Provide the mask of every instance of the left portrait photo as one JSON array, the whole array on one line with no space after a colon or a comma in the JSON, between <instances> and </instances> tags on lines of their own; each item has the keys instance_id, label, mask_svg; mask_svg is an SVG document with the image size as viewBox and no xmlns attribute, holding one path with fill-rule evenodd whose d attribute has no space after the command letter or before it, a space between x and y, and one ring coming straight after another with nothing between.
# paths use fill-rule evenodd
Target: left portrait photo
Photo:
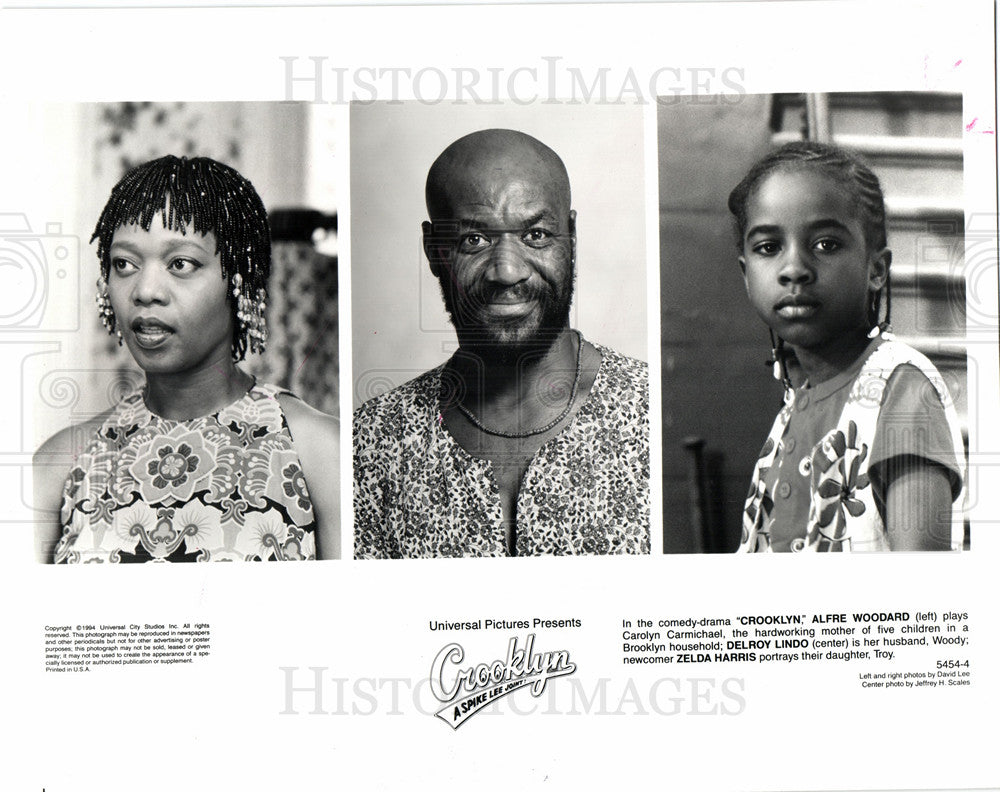
<instances>
[{"instance_id":1,"label":"left portrait photo","mask_svg":"<svg viewBox=\"0 0 1000 792\"><path fill-rule=\"evenodd\" d=\"M44 229L34 228L29 214L5 216L5 241L23 281L33 281L40 298L35 325L54 344L25 360L22 378L23 401L34 409L23 430L34 448L30 494L38 563L109 563L314 560L340 558L339 360L335 119L322 109L298 103L122 103L27 106L28 121L62 162L44 164L38 177L52 182ZM26 163L14 179L31 178Z\"/></svg>"}]
</instances>

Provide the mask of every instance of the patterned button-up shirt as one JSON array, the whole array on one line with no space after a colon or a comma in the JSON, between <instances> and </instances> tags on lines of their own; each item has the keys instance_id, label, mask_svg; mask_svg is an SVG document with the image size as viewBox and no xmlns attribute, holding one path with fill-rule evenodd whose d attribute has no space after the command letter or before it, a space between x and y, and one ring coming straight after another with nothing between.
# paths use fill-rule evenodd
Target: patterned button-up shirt
<instances>
[{"instance_id":1,"label":"patterned button-up shirt","mask_svg":"<svg viewBox=\"0 0 1000 792\"><path fill-rule=\"evenodd\" d=\"M456 441L440 419L441 376L445 366L441 366L366 403L355 412L353 423L355 558L473 557L507 555L500 493L491 463L468 454ZM649 467L648 370L645 364L595 344L603 359L587 400L566 427L537 450L522 479L516 505L517 555L632 554L649 553Z\"/></svg>"}]
</instances>

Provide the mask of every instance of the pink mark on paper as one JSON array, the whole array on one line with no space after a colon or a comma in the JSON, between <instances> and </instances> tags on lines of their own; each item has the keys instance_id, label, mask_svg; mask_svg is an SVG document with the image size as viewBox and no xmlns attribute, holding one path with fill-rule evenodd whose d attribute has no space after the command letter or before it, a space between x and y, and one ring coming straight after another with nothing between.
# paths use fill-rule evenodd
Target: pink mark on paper
<instances>
[{"instance_id":1,"label":"pink mark on paper","mask_svg":"<svg viewBox=\"0 0 1000 792\"><path fill-rule=\"evenodd\" d=\"M974 131L973 130L979 120L977 116L970 123L965 126L965 130L968 132ZM995 134L995 130L991 128L985 128L978 130L980 134Z\"/></svg>"},{"instance_id":2,"label":"pink mark on paper","mask_svg":"<svg viewBox=\"0 0 1000 792\"><path fill-rule=\"evenodd\" d=\"M923 58L923 73L924 83L926 87L935 87L941 84L943 74L940 73L932 78L931 70L931 56L925 54ZM951 70L956 69L963 64L964 59L958 59L952 65Z\"/></svg>"}]
</instances>

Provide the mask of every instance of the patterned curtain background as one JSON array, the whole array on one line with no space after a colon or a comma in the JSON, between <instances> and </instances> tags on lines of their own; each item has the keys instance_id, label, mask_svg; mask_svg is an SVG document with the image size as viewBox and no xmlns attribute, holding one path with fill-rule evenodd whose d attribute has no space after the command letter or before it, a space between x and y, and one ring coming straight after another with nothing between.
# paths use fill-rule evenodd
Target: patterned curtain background
<instances>
[{"instance_id":1,"label":"patterned curtain background","mask_svg":"<svg viewBox=\"0 0 1000 792\"><path fill-rule=\"evenodd\" d=\"M247 356L246 368L263 380L274 382L290 389L313 407L333 415L338 415L338 305L337 258L319 253L311 240L315 229L336 230L336 218L307 210L279 210L271 213L272 242L272 269L266 315L269 332L268 346L263 355Z\"/></svg>"},{"instance_id":2,"label":"patterned curtain background","mask_svg":"<svg viewBox=\"0 0 1000 792\"><path fill-rule=\"evenodd\" d=\"M264 356L249 355L242 366L259 377L292 390L317 409L338 415L338 355L337 258L319 253L312 241L316 228L335 233L336 217L305 209L280 209L287 206L301 207L306 193L308 106L296 104L264 103L120 103L93 106L90 123L93 146L92 195L85 198L84 211L91 229L113 185L134 165L167 154L211 157L234 167L254 183L274 221L272 270L267 311L270 339ZM99 390L113 398L141 376L127 352L98 325L94 309L90 345ZM82 299L85 314L93 304L91 283L97 278L96 261L92 277L85 278Z\"/></svg>"}]
</instances>

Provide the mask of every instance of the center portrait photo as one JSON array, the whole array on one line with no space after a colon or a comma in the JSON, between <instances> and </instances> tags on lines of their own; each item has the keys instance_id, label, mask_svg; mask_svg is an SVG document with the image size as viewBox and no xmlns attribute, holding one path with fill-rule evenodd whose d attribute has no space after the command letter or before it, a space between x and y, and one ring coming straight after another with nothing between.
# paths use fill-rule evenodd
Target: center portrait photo
<instances>
[{"instance_id":1,"label":"center portrait photo","mask_svg":"<svg viewBox=\"0 0 1000 792\"><path fill-rule=\"evenodd\" d=\"M438 105L416 102L354 103L351 108L351 205L350 209L355 559L640 554L650 553L649 426L645 137L642 107L567 103Z\"/></svg>"}]
</instances>

